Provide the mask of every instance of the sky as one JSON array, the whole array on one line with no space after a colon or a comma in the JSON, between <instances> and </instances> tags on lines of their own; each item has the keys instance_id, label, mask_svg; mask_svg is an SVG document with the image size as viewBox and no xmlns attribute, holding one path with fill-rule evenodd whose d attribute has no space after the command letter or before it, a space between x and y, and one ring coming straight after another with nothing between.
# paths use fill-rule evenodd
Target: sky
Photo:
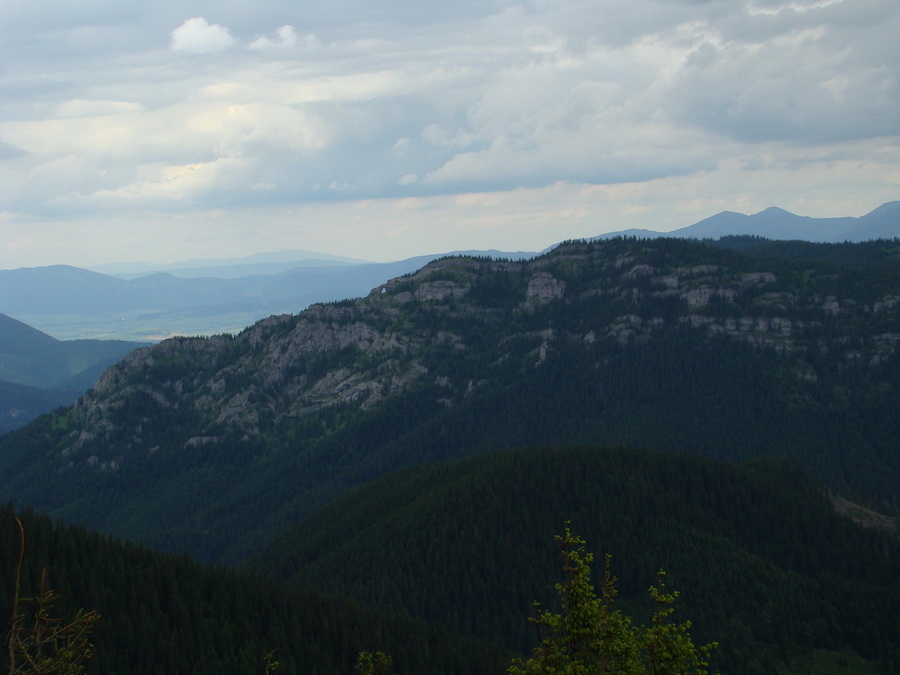
<instances>
[{"instance_id":1,"label":"sky","mask_svg":"<svg viewBox=\"0 0 900 675\"><path fill-rule=\"evenodd\" d=\"M860 216L900 195L900 3L895 0L378 0L161 0L152 3L129 0L0 0L0 269L57 264L82 266L131 261L166 263L193 258L223 258L296 248L381 261L464 249L539 250L560 241L630 228L672 231L724 210L754 213L773 205L812 217Z\"/></svg>"}]
</instances>

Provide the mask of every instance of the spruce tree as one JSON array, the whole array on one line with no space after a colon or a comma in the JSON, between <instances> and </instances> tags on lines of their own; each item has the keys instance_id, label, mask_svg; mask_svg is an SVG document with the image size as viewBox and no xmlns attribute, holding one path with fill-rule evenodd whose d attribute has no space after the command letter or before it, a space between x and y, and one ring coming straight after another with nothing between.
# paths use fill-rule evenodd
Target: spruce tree
<instances>
[{"instance_id":1,"label":"spruce tree","mask_svg":"<svg viewBox=\"0 0 900 675\"><path fill-rule=\"evenodd\" d=\"M696 648L690 636L690 621L678 624L669 621L678 592L667 593L664 572L659 573L657 586L650 586L650 596L657 604L650 627L635 626L627 615L615 608L616 580L611 571L611 556L606 556L599 598L591 580L591 566L594 556L585 549L585 541L572 533L567 523L562 535L556 535L564 557L564 581L555 585L561 601L561 613L538 609L538 616L530 620L540 626L543 634L541 641L529 659L515 659L508 669L508 675L596 675L610 673L621 675L706 675L707 658L715 643Z\"/></svg>"}]
</instances>

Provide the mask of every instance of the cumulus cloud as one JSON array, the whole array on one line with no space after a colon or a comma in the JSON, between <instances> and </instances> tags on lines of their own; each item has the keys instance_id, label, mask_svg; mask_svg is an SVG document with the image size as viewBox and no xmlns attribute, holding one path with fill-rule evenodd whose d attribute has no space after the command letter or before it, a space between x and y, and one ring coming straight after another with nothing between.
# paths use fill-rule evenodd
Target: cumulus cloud
<instances>
[{"instance_id":1,"label":"cumulus cloud","mask_svg":"<svg viewBox=\"0 0 900 675\"><path fill-rule=\"evenodd\" d=\"M194 17L187 20L171 32L171 46L173 50L202 54L209 54L223 51L235 45L237 41L231 34L228 28L217 24L209 24L204 17Z\"/></svg>"}]
</instances>

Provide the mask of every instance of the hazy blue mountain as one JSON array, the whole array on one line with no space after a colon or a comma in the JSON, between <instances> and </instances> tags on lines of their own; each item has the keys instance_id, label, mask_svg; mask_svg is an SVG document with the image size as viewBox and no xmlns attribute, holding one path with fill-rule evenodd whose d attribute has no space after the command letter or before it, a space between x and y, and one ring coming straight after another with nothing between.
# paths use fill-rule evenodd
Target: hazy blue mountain
<instances>
[{"instance_id":1,"label":"hazy blue mountain","mask_svg":"<svg viewBox=\"0 0 900 675\"><path fill-rule=\"evenodd\" d=\"M900 237L900 201L891 201L860 217L816 218L799 216L777 207L771 207L752 215L725 211L686 227L663 233L649 230L633 229L601 235L598 239L610 238L618 236L634 236L639 238L668 237L706 238L717 239L724 236L741 235L752 235L779 240L801 240L815 242L840 242L845 241L860 242L874 239Z\"/></svg>"},{"instance_id":2,"label":"hazy blue mountain","mask_svg":"<svg viewBox=\"0 0 900 675\"><path fill-rule=\"evenodd\" d=\"M9 368L8 359L34 353L40 350L52 348L58 341L54 338L6 315L0 314L0 354L4 354L4 359L0 364L0 379L6 375L5 369Z\"/></svg>"},{"instance_id":3,"label":"hazy blue mountain","mask_svg":"<svg viewBox=\"0 0 900 675\"><path fill-rule=\"evenodd\" d=\"M748 215L726 211L677 231L679 235L696 238L718 238L723 236L749 234L774 239L797 239L809 241L826 241L861 240L875 238L865 233L864 217L859 219L847 217L837 218L820 218L802 217L776 207L770 207L756 214ZM900 231L900 209L897 218L898 231Z\"/></svg>"},{"instance_id":4,"label":"hazy blue mountain","mask_svg":"<svg viewBox=\"0 0 900 675\"><path fill-rule=\"evenodd\" d=\"M90 340L60 341L13 318L0 313L0 433L20 426L38 415L71 402L91 387L104 370L141 344L134 342Z\"/></svg>"},{"instance_id":5,"label":"hazy blue mountain","mask_svg":"<svg viewBox=\"0 0 900 675\"><path fill-rule=\"evenodd\" d=\"M135 342L90 340L60 341L13 318L0 313L0 380L40 388L87 389L107 366L120 359L141 344Z\"/></svg>"},{"instance_id":6,"label":"hazy blue mountain","mask_svg":"<svg viewBox=\"0 0 900 675\"><path fill-rule=\"evenodd\" d=\"M166 272L178 277L189 278L208 276L219 278L233 278L261 274L272 275L300 267L336 266L369 263L370 261L297 249L260 253L238 258L202 258L180 261L166 265L144 262L120 263L110 263L90 268L94 271L123 278L134 278L156 272Z\"/></svg>"}]
</instances>

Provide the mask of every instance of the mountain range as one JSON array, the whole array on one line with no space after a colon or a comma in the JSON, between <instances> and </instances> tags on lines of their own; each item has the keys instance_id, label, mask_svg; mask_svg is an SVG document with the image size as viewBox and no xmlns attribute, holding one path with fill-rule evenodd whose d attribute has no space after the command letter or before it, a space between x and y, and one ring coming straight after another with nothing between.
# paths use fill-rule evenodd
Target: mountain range
<instances>
[{"instance_id":1,"label":"mountain range","mask_svg":"<svg viewBox=\"0 0 900 675\"><path fill-rule=\"evenodd\" d=\"M900 236L900 200L885 203L864 216L858 217L818 218L799 216L780 208L772 207L751 215L725 211L686 227L667 232L638 229L625 230L602 235L598 238L607 238L619 236L634 236L644 238L666 237L705 238L717 239L724 236L751 235L776 240L798 240L814 242L858 242L876 239L888 239Z\"/></svg>"},{"instance_id":2,"label":"mountain range","mask_svg":"<svg viewBox=\"0 0 900 675\"><path fill-rule=\"evenodd\" d=\"M449 255L478 255L519 260L534 257L539 252L465 251L426 255L389 263L372 263L296 249L235 259L192 260L165 266L142 263L106 265L92 271L63 265L0 271L0 311L60 339L119 339L133 341L155 341L175 335L208 335L239 331L257 321L273 314L296 313L316 302L327 302L366 295L373 287L387 279L415 271L428 262ZM667 233L635 229L601 236L717 238L741 233L781 240L832 241L859 241L900 236L900 202L889 202L860 218L807 218L774 207L750 216L725 211L693 225Z\"/></svg>"},{"instance_id":3,"label":"mountain range","mask_svg":"<svg viewBox=\"0 0 900 675\"><path fill-rule=\"evenodd\" d=\"M366 264L370 261L296 249L281 250L283 251L259 253L236 258L200 258L165 264L142 262L102 264L91 268L92 271L128 279L161 272L184 278L208 277L223 278L235 278L260 274L269 275L276 274L300 267L333 266L356 264Z\"/></svg>"}]
</instances>

